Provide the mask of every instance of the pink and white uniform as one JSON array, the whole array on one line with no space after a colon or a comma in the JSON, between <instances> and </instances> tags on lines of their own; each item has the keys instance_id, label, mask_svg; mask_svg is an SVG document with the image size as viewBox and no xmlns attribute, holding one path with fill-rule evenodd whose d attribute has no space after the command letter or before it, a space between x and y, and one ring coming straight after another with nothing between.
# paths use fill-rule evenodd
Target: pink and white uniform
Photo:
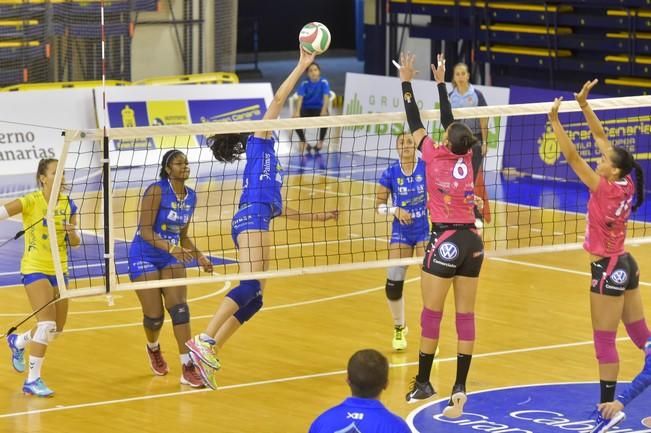
<instances>
[{"instance_id":1,"label":"pink and white uniform","mask_svg":"<svg viewBox=\"0 0 651 433\"><path fill-rule=\"evenodd\" d=\"M624 254L624 243L626 235L626 225L631 212L631 204L635 193L635 189L631 176L627 176L617 181L611 182L602 177L595 192L591 191L588 203L588 213L586 219L586 225L585 240L583 246L585 250L591 254L603 257L612 257Z\"/></svg>"},{"instance_id":2,"label":"pink and white uniform","mask_svg":"<svg viewBox=\"0 0 651 433\"><path fill-rule=\"evenodd\" d=\"M465 155L457 155L451 152L445 145L434 147L434 141L427 135L423 141L421 149L423 159L426 165L426 172L428 195L428 205L431 221L435 223L474 223L475 219L474 210L474 187L472 167L472 151L468 151Z\"/></svg>"}]
</instances>

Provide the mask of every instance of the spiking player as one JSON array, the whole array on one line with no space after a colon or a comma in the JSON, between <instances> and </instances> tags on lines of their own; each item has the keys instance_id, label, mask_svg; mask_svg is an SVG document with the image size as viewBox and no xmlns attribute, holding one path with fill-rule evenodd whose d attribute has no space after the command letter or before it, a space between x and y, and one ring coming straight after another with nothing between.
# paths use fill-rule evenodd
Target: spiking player
<instances>
[{"instance_id":1,"label":"spiking player","mask_svg":"<svg viewBox=\"0 0 651 433\"><path fill-rule=\"evenodd\" d=\"M270 224L272 219L283 214L283 203L281 189L283 180L282 171L274 146L275 142L271 131L257 131L248 138L245 146L240 134L218 134L210 137L209 142L215 158L220 161L231 162L238 160L241 154L246 152L246 163L243 174L243 187L239 208L232 219L232 237L239 252L240 273L267 271L273 243L273 235L270 231ZM264 280L242 280L239 285L229 292L208 325L205 331L186 343L196 361L205 384L213 389L217 387L214 376L214 371L221 367L214 351L216 347L221 348L229 337L243 324L254 316L262 308ZM314 54L309 54L301 49L299 62L277 91L262 120L277 118L289 94L304 71L314 60ZM287 207L284 213L288 218L324 221L337 218L337 212L302 213Z\"/></svg>"},{"instance_id":2,"label":"spiking player","mask_svg":"<svg viewBox=\"0 0 651 433\"><path fill-rule=\"evenodd\" d=\"M549 114L550 123L566 161L582 182L589 188L590 196L587 207L584 249L589 253L592 276L590 299L594 344L599 367L601 403L613 402L619 368L619 360L616 344L616 333L620 321L624 322L628 335L637 347L642 349L651 335L645 320L639 286L639 268L632 255L625 250L626 225L631 213L639 208L644 198L643 170L626 149L611 145L600 122L587 101L589 91L596 85L597 79L586 83L575 97L581 108L597 146L603 156L594 171L581 156L560 122L558 112L562 98L556 98ZM605 419L598 415L596 428L592 432L604 431L620 423L626 416L620 411L613 419ZM630 174L635 171L637 185L634 185ZM634 194L637 200L633 204Z\"/></svg>"},{"instance_id":3,"label":"spiking player","mask_svg":"<svg viewBox=\"0 0 651 433\"><path fill-rule=\"evenodd\" d=\"M382 215L394 215L389 250L389 259L412 257L415 250L419 255L423 254L428 240L430 228L427 211L427 197L425 179L425 164L416 154L416 145L411 134L403 133L397 137L396 144L399 160L388 167L379 179L376 194L376 204L378 213ZM405 321L403 289L407 266L395 266L388 269L385 291L394 324L392 346L394 350L405 350L407 346L406 334L408 330ZM387 206L389 195L392 200L392 207Z\"/></svg>"},{"instance_id":4,"label":"spiking player","mask_svg":"<svg viewBox=\"0 0 651 433\"><path fill-rule=\"evenodd\" d=\"M401 54L399 73L402 83L402 94L409 127L422 155L427 175L428 205L432 226L431 238L426 251L421 274L421 287L424 305L421 317L421 337L418 372L406 397L409 403L432 397L435 392L429 380L434 356L438 343L441 322L446 296L452 284L454 288L458 342L457 349L457 374L448 405L442 414L453 419L461 416L466 399L466 382L473 353L475 337L475 324L474 311L479 275L483 259L483 243L476 230L474 211L475 202L472 163L472 147L477 141L468 126L454 120L444 81L445 71L445 60L442 55L438 55L438 67L432 67L440 98L441 122L445 130L442 142L436 143L428 135L422 123L411 83L415 73L414 65L415 55Z\"/></svg>"},{"instance_id":5,"label":"spiking player","mask_svg":"<svg viewBox=\"0 0 651 433\"><path fill-rule=\"evenodd\" d=\"M173 149L166 152L161 161L160 180L148 186L142 198L137 232L130 245L129 254L129 274L131 281L138 282L186 277L185 264L195 258L205 272L212 272L212 263L196 247L188 235L188 230L196 205L196 192L185 185L190 173L187 156L179 150ZM147 339L146 349L152 371L157 375L162 376L168 374L168 366L163 356L158 340L164 321L164 307L170 316L180 355L182 373L180 377L181 384L197 387L202 387L203 383L190 358L185 343L191 336L189 307L187 303L187 286L174 286L161 289L157 288L136 291L142 307L143 315L143 326Z\"/></svg>"},{"instance_id":6,"label":"spiking player","mask_svg":"<svg viewBox=\"0 0 651 433\"><path fill-rule=\"evenodd\" d=\"M21 213L25 231L25 244L21 267L22 280L32 308L35 310L48 303L58 295L58 287L52 255L48 230L45 218L58 162L54 159L41 159L38 165L36 176L39 189L7 204L0 207L0 221ZM61 333L66 322L68 310L68 301L64 299L48 306L36 314L37 320L36 327L20 335L10 334L7 339L12 355L12 364L15 370L21 373L25 370L24 350L30 342L29 369L28 376L23 385L23 393L42 397L51 397L54 393L41 378L41 370L48 345ZM77 227L77 208L73 200L60 193L55 213L55 222L59 252L63 272L67 274L68 264L66 242L71 246L78 246L82 240Z\"/></svg>"}]
</instances>

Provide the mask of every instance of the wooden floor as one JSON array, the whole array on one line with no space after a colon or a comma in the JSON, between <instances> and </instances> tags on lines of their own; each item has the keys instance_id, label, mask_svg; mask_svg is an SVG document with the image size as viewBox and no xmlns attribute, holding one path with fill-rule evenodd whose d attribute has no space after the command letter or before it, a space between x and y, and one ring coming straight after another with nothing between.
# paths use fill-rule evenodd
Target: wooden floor
<instances>
[{"instance_id":1,"label":"wooden floor","mask_svg":"<svg viewBox=\"0 0 651 433\"><path fill-rule=\"evenodd\" d=\"M7 348L0 350L6 360L0 364L0 432L221 432L305 432L313 419L323 410L338 403L349 394L344 372L349 355L361 348L377 348L391 360L390 385L382 399L389 408L404 417L415 407L404 402L410 379L415 375L421 304L418 268L410 267L405 292L410 333L407 352L391 352L392 325L384 295L385 271L373 270L269 280L263 310L235 336L221 353L223 368L219 375L219 391L194 391L179 384L180 368L169 322L164 326L161 343L172 372L164 377L153 377L147 363L141 313L134 293L116 295L116 306L108 307L103 297L73 299L66 332L50 346L44 369L44 380L58 394L52 399L27 398L20 391L24 376L12 371ZM471 391L522 384L595 380L597 370L593 352L588 304L589 269L586 253L577 250L488 258L482 270L477 308L477 344L467 389ZM302 227L289 232L284 227L299 227L295 222L276 221L275 230L288 232L287 243L319 242L290 256L295 247L286 247L287 258L278 267L292 266L305 254L320 253L324 259L338 252L326 240L351 239L351 234L372 239L360 242L362 250L349 254L352 262L374 254L383 259L387 243L373 238L385 236L387 223L374 223L369 186L338 182L322 186L321 196L313 191L300 192L322 200L321 206L340 208L345 222L317 230ZM580 241L581 215L559 228L556 213L532 209L506 213L507 205L498 205L495 226L487 228L488 245L512 232L515 239L540 235L540 244L560 243L553 231L573 233L572 242ZM432 371L432 382L441 397L447 395L454 379L456 354L453 309L449 301L442 326L440 358ZM193 330L201 330L230 286L222 283L190 287ZM0 305L0 324L4 328L29 311L22 286L2 288L3 301ZM651 262L651 245L629 247L642 267L641 283L647 312L651 316L651 272L646 265ZM628 341L619 341L622 379L630 379L640 368L639 351ZM220 228L213 235L222 237L225 249L233 247ZM360 199L345 198L357 187ZM229 210L220 213L227 222Z\"/></svg>"}]
</instances>

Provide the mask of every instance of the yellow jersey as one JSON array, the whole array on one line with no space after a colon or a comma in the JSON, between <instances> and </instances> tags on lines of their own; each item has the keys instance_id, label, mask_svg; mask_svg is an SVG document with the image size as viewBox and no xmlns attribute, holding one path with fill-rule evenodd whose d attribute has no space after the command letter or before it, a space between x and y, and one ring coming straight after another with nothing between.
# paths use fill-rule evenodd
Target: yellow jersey
<instances>
[{"instance_id":1,"label":"yellow jersey","mask_svg":"<svg viewBox=\"0 0 651 433\"><path fill-rule=\"evenodd\" d=\"M25 243L23 256L21 262L21 274L41 273L49 275L56 275L54 267L46 219L47 209L47 202L42 191L38 190L24 196L19 199L22 205L23 228L26 229L34 224L36 224L25 232L24 237ZM64 222L69 222L72 215L77 212L77 208L73 201L68 197L60 195L55 212L55 222L60 259L64 273L68 272L68 261L66 237Z\"/></svg>"}]
</instances>

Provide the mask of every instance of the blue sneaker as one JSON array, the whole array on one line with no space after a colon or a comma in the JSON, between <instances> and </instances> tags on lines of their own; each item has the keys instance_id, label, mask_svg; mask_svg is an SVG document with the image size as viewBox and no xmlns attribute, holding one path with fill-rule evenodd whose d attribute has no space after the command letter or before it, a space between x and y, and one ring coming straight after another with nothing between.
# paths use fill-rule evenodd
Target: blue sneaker
<instances>
[{"instance_id":1,"label":"blue sneaker","mask_svg":"<svg viewBox=\"0 0 651 433\"><path fill-rule=\"evenodd\" d=\"M54 392L46 386L42 379L38 378L32 382L25 382L22 389L24 393L28 395L32 395L40 397L49 397L53 396Z\"/></svg>"},{"instance_id":2,"label":"blue sneaker","mask_svg":"<svg viewBox=\"0 0 651 433\"><path fill-rule=\"evenodd\" d=\"M624 412L620 411L613 418L609 419L604 419L599 411L597 414L595 422L595 427L589 433L605 433L611 430L611 428L615 427L626 419L626 416Z\"/></svg>"},{"instance_id":3,"label":"blue sneaker","mask_svg":"<svg viewBox=\"0 0 651 433\"><path fill-rule=\"evenodd\" d=\"M8 345L12 353L12 363L13 367L17 372L22 373L25 371L24 349L19 349L16 344L18 337L16 334L10 334L7 338Z\"/></svg>"}]
</instances>

